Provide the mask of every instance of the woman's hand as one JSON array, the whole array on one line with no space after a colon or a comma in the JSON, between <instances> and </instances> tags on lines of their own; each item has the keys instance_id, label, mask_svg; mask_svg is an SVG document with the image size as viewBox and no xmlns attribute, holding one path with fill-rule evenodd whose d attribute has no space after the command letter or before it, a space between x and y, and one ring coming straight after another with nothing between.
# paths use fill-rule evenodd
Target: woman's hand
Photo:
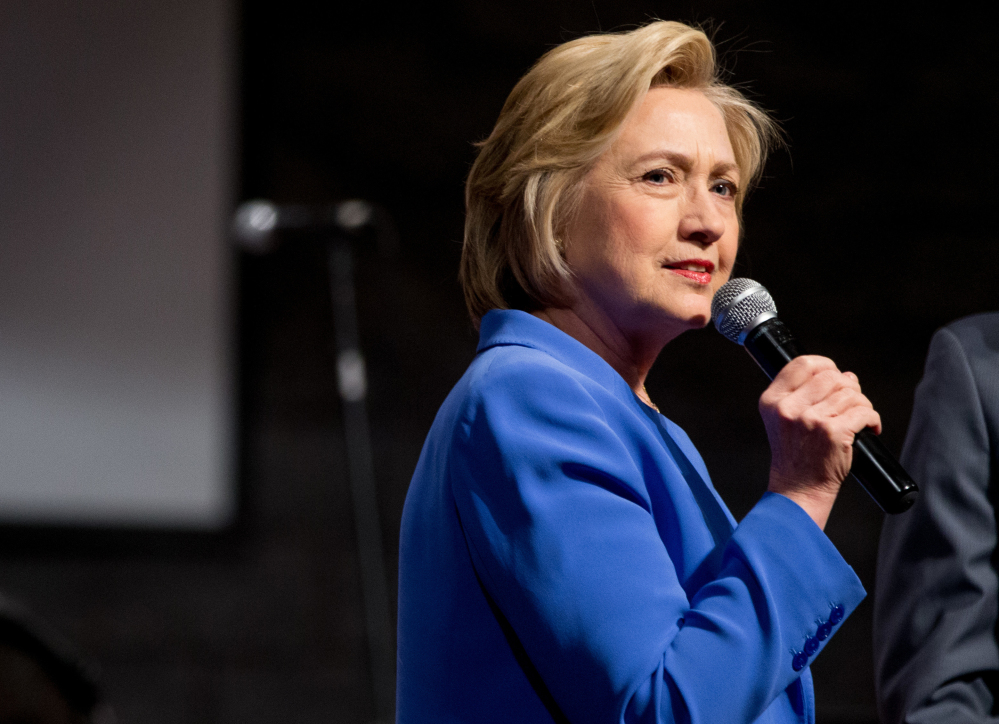
<instances>
[{"instance_id":1,"label":"woman's hand","mask_svg":"<svg viewBox=\"0 0 999 724\"><path fill-rule=\"evenodd\" d=\"M830 359L811 355L795 358L780 372L760 398L759 406L771 447L772 458L768 490L795 500L823 529L842 482L851 470L854 434L869 426L880 434L881 426L880 417L868 399L861 393L858 378L852 372L841 372Z\"/></svg>"}]
</instances>

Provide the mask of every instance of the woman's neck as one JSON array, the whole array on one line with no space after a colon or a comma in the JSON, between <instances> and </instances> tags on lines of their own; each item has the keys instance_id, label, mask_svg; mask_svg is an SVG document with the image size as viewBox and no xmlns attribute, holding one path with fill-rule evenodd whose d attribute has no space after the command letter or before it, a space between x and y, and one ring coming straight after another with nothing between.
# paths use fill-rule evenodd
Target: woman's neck
<instances>
[{"instance_id":1,"label":"woman's neck","mask_svg":"<svg viewBox=\"0 0 999 724\"><path fill-rule=\"evenodd\" d=\"M549 307L533 313L537 317L551 324L583 344L604 359L626 382L640 400L654 408L656 407L649 397L645 388L646 377L662 348L670 340L665 338L655 340L633 339L612 324L600 314L589 314L575 308L563 308Z\"/></svg>"}]
</instances>

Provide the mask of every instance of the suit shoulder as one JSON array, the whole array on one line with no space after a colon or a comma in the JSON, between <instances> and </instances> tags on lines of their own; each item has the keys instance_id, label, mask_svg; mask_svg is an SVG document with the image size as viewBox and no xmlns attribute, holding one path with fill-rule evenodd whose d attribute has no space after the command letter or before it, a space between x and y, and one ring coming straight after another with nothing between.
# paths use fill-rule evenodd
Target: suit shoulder
<instances>
[{"instance_id":1,"label":"suit shoulder","mask_svg":"<svg viewBox=\"0 0 999 724\"><path fill-rule=\"evenodd\" d=\"M521 345L500 345L488 349L479 354L467 372L469 391L474 397L493 394L507 394L511 392L532 393L547 396L570 389L578 390L599 387L598 383L579 370L541 350Z\"/></svg>"},{"instance_id":2,"label":"suit shoulder","mask_svg":"<svg viewBox=\"0 0 999 724\"><path fill-rule=\"evenodd\" d=\"M969 316L955 321L947 325L937 332L935 336L950 335L954 337L968 356L973 358L984 357L999 358L999 312L989 312Z\"/></svg>"}]
</instances>

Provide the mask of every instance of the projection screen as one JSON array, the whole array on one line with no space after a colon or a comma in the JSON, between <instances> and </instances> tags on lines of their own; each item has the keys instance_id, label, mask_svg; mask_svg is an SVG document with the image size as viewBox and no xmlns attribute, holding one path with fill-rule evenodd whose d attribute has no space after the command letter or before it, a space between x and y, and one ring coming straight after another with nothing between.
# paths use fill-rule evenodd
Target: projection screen
<instances>
[{"instance_id":1,"label":"projection screen","mask_svg":"<svg viewBox=\"0 0 999 724\"><path fill-rule=\"evenodd\" d=\"M167 3L111 1L30 0L0 3L0 339L0 524L215 530L230 522L235 511L232 262L225 228L233 201L235 64L233 8L224 0L185 0Z\"/></svg>"}]
</instances>

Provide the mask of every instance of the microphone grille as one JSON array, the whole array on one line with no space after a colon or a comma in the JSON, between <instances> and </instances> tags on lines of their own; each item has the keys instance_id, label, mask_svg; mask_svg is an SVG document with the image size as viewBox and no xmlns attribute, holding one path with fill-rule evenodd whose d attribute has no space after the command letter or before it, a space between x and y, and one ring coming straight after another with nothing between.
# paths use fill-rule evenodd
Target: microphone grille
<instances>
[{"instance_id":1,"label":"microphone grille","mask_svg":"<svg viewBox=\"0 0 999 724\"><path fill-rule=\"evenodd\" d=\"M711 314L717 330L729 340L741 344L743 335L758 324L764 316L768 318L776 316L776 306L769 292L756 281L746 278L734 278L722 286L714 295L711 307Z\"/></svg>"}]
</instances>

